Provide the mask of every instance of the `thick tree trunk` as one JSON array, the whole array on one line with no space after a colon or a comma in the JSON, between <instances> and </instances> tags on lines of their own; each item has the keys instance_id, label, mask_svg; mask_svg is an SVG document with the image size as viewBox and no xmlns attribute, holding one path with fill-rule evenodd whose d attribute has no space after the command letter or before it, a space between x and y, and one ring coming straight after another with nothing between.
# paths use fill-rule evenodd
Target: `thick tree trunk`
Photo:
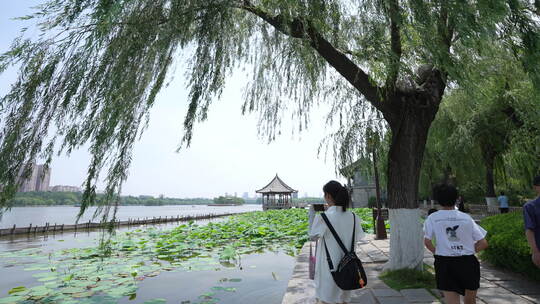
<instances>
[{"instance_id":1,"label":"thick tree trunk","mask_svg":"<svg viewBox=\"0 0 540 304\"><path fill-rule=\"evenodd\" d=\"M481 149L482 151L486 173L485 171L485 180L486 184L485 187L486 192L485 196L487 207L488 205L488 210L492 212L496 211L498 207L496 195L494 185L494 166L496 155L492 146L488 144L484 144Z\"/></svg>"},{"instance_id":2,"label":"thick tree trunk","mask_svg":"<svg viewBox=\"0 0 540 304\"><path fill-rule=\"evenodd\" d=\"M404 117L399 129L392 128L392 140L388 157L388 199L390 208L417 208L417 200L420 172L423 156L425 146L429 129L430 123L425 123L413 117Z\"/></svg>"},{"instance_id":3,"label":"thick tree trunk","mask_svg":"<svg viewBox=\"0 0 540 304\"><path fill-rule=\"evenodd\" d=\"M489 156L485 158L485 165L486 173L485 177L486 185L486 197L495 197L496 195L494 185L494 159L495 157L493 155L489 155Z\"/></svg>"},{"instance_id":4,"label":"thick tree trunk","mask_svg":"<svg viewBox=\"0 0 540 304\"><path fill-rule=\"evenodd\" d=\"M390 261L385 265L385 269L393 269L410 268L421 269L423 264L423 239L422 226L420 222L420 211L418 207L418 188L421 165L425 146L432 117L420 117L411 113L406 113L402 118L399 125L391 124L392 132L392 141L389 153L388 166L388 204L390 209Z\"/></svg>"},{"instance_id":5,"label":"thick tree trunk","mask_svg":"<svg viewBox=\"0 0 540 304\"><path fill-rule=\"evenodd\" d=\"M445 85L440 73L433 69L423 85L423 89L412 92L398 94L392 97L384 115L392 130L392 139L388 157L388 205L390 209L390 258L384 269L397 269L408 268L421 269L423 265L423 235L418 202L418 190L421 166L429 129L437 113L444 90Z\"/></svg>"},{"instance_id":6,"label":"thick tree trunk","mask_svg":"<svg viewBox=\"0 0 540 304\"><path fill-rule=\"evenodd\" d=\"M453 184L454 182L454 180L452 180L452 168L448 165L447 165L444 171L444 176L442 182L446 184Z\"/></svg>"}]
</instances>

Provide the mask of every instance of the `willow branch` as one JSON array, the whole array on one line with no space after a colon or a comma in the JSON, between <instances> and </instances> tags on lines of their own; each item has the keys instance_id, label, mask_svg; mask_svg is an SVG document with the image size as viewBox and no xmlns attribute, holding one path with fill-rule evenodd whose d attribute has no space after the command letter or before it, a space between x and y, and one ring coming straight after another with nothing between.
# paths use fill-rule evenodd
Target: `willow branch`
<instances>
[{"instance_id":1,"label":"willow branch","mask_svg":"<svg viewBox=\"0 0 540 304\"><path fill-rule=\"evenodd\" d=\"M389 3L390 28L391 42L391 52L392 50L390 69L388 77L386 83L387 88L391 90L395 87L399 73L400 67L400 61L402 54L401 36L400 29L400 14L399 5L397 0L390 0Z\"/></svg>"},{"instance_id":2,"label":"willow branch","mask_svg":"<svg viewBox=\"0 0 540 304\"><path fill-rule=\"evenodd\" d=\"M253 5L248 1L244 1L240 8L254 14L268 23L280 32L293 38L308 39L312 47L339 73L351 84L376 108L383 111L383 103L380 94L380 88L376 86L370 76L359 67L342 52L335 47L328 41L307 21L299 17L288 19L281 15L272 15L261 9Z\"/></svg>"},{"instance_id":3,"label":"willow branch","mask_svg":"<svg viewBox=\"0 0 540 304\"><path fill-rule=\"evenodd\" d=\"M441 10L440 12L439 19L437 27L439 37L443 46L444 46L445 55L449 58L452 56L450 52L454 36L454 28L455 26L453 21L448 15L448 9L447 5L443 3L441 6ZM447 72L443 70L444 77L446 78Z\"/></svg>"}]
</instances>

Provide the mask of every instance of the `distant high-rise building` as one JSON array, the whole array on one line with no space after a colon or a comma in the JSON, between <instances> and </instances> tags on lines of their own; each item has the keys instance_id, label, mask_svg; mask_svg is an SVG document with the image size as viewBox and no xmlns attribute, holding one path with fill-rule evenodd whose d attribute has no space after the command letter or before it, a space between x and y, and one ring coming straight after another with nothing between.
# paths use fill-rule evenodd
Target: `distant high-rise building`
<instances>
[{"instance_id":1,"label":"distant high-rise building","mask_svg":"<svg viewBox=\"0 0 540 304\"><path fill-rule=\"evenodd\" d=\"M35 191L37 176L37 169L34 163L30 164L26 164L20 169L18 180L20 185L19 190L20 192L24 192ZM23 176L23 172L24 174L26 169L29 169L30 171L27 176ZM31 168L26 168L29 166Z\"/></svg>"},{"instance_id":2,"label":"distant high-rise building","mask_svg":"<svg viewBox=\"0 0 540 304\"><path fill-rule=\"evenodd\" d=\"M235 192L234 195L234 197L238 197L237 194L237 192Z\"/></svg>"},{"instance_id":3,"label":"distant high-rise building","mask_svg":"<svg viewBox=\"0 0 540 304\"><path fill-rule=\"evenodd\" d=\"M248 192L244 192L242 196L243 199L249 199L249 197Z\"/></svg>"},{"instance_id":4,"label":"distant high-rise building","mask_svg":"<svg viewBox=\"0 0 540 304\"><path fill-rule=\"evenodd\" d=\"M41 191L48 191L50 182L50 167L46 170L44 165L36 165L35 163L31 163L22 168L19 174L19 178L18 178L20 185L19 190L20 192ZM25 178L23 177L23 173L26 167L26 166L30 166L30 171L29 175Z\"/></svg>"},{"instance_id":5,"label":"distant high-rise building","mask_svg":"<svg viewBox=\"0 0 540 304\"><path fill-rule=\"evenodd\" d=\"M297 199L298 197L298 192L294 193L293 192L292 197L293 199Z\"/></svg>"},{"instance_id":6,"label":"distant high-rise building","mask_svg":"<svg viewBox=\"0 0 540 304\"><path fill-rule=\"evenodd\" d=\"M308 197L308 193L306 192L304 192L304 197Z\"/></svg>"},{"instance_id":7,"label":"distant high-rise building","mask_svg":"<svg viewBox=\"0 0 540 304\"><path fill-rule=\"evenodd\" d=\"M53 192L80 192L82 191L80 187L75 186L61 185L56 185L52 187L50 187L50 190Z\"/></svg>"},{"instance_id":8,"label":"distant high-rise building","mask_svg":"<svg viewBox=\"0 0 540 304\"><path fill-rule=\"evenodd\" d=\"M45 166L43 165L38 165L37 168L37 174L36 187L36 191L49 191L50 179L51 172L50 168L45 168Z\"/></svg>"}]
</instances>

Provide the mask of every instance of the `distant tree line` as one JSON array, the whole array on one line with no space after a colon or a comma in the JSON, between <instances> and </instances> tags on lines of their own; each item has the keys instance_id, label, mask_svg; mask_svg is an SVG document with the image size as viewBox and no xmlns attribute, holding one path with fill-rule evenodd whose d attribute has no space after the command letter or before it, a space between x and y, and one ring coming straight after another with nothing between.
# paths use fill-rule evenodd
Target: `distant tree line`
<instances>
[{"instance_id":1,"label":"distant tree line","mask_svg":"<svg viewBox=\"0 0 540 304\"><path fill-rule=\"evenodd\" d=\"M239 197L225 196L220 196L218 197L213 199L213 203L216 204L228 204L241 205L245 203L244 199Z\"/></svg>"},{"instance_id":2,"label":"distant tree line","mask_svg":"<svg viewBox=\"0 0 540 304\"><path fill-rule=\"evenodd\" d=\"M301 202L310 204L315 203L325 203L325 202L324 198L320 197L306 197L302 198L295 198L291 201L293 201L293 203Z\"/></svg>"},{"instance_id":3,"label":"distant tree line","mask_svg":"<svg viewBox=\"0 0 540 304\"><path fill-rule=\"evenodd\" d=\"M294 203L298 203L298 202L311 204L312 203L325 203L324 198L320 197L306 197L304 198L293 198L292 201ZM248 204L262 204L262 199L263 198L259 197L258 198L254 198L244 199L245 203Z\"/></svg>"},{"instance_id":4,"label":"distant tree line","mask_svg":"<svg viewBox=\"0 0 540 304\"><path fill-rule=\"evenodd\" d=\"M22 193L17 193L15 197L12 199L14 207L29 206L43 206L64 205L71 206L80 204L82 197L82 193L78 192L24 192ZM122 196L120 204L125 205L155 206L166 205L202 205L211 204L214 200L206 198L171 198L161 197L155 198L151 196ZM98 195L97 200L101 199L102 195Z\"/></svg>"},{"instance_id":5,"label":"distant tree line","mask_svg":"<svg viewBox=\"0 0 540 304\"><path fill-rule=\"evenodd\" d=\"M239 197L221 196L213 199L205 198L169 198L161 196L156 198L152 196L121 196L121 205L157 206L164 205L196 205L219 204L262 204L262 198L257 198L244 199ZM14 207L31 206L52 206L59 205L70 206L79 205L82 199L82 192L21 192L16 194L12 201ZM324 203L324 199L315 197L307 197L305 198L295 198L292 202L319 203ZM102 195L98 194L97 199L100 200Z\"/></svg>"}]
</instances>

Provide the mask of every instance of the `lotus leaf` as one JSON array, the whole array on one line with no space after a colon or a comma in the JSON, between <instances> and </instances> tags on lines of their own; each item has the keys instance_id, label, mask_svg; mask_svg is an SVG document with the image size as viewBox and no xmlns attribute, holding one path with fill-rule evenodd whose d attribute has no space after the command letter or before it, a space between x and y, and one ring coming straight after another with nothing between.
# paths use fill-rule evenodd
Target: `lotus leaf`
<instances>
[{"instance_id":1,"label":"lotus leaf","mask_svg":"<svg viewBox=\"0 0 540 304\"><path fill-rule=\"evenodd\" d=\"M24 271L38 271L33 276L44 285L25 289L21 286L10 289L11 296L0 299L0 303L32 301L37 300L41 303L114 303L121 297L135 295L137 291L137 283L147 277L158 276L160 272L177 270L186 271L213 270L219 271L223 268L215 266L220 264L226 267L239 267L241 255L264 251L284 252L294 256L307 240L307 211L299 209L292 209L249 213L228 217L225 221L212 222L207 225L197 225L193 222L180 225L171 230L159 230L151 227L117 234L111 237L111 241L104 247L70 248L49 253L37 248L30 248L14 252L0 253L0 257L4 265L27 265ZM363 219L362 226L365 230L371 229L371 209L353 210ZM217 303L212 292L204 294L203 303ZM236 288L215 286L212 291L235 292ZM241 278L233 278L219 281L235 283L241 282ZM144 303L164 303L165 299L153 299ZM277 275L272 272L272 277L278 281Z\"/></svg>"},{"instance_id":2,"label":"lotus leaf","mask_svg":"<svg viewBox=\"0 0 540 304\"><path fill-rule=\"evenodd\" d=\"M161 304L166 303L166 300L164 299L159 298L150 300L144 302L144 304Z\"/></svg>"},{"instance_id":3,"label":"lotus leaf","mask_svg":"<svg viewBox=\"0 0 540 304\"><path fill-rule=\"evenodd\" d=\"M9 295L13 295L14 294L26 292L28 289L26 287L22 286L18 286L18 287L13 288L10 290L8 292Z\"/></svg>"}]
</instances>

